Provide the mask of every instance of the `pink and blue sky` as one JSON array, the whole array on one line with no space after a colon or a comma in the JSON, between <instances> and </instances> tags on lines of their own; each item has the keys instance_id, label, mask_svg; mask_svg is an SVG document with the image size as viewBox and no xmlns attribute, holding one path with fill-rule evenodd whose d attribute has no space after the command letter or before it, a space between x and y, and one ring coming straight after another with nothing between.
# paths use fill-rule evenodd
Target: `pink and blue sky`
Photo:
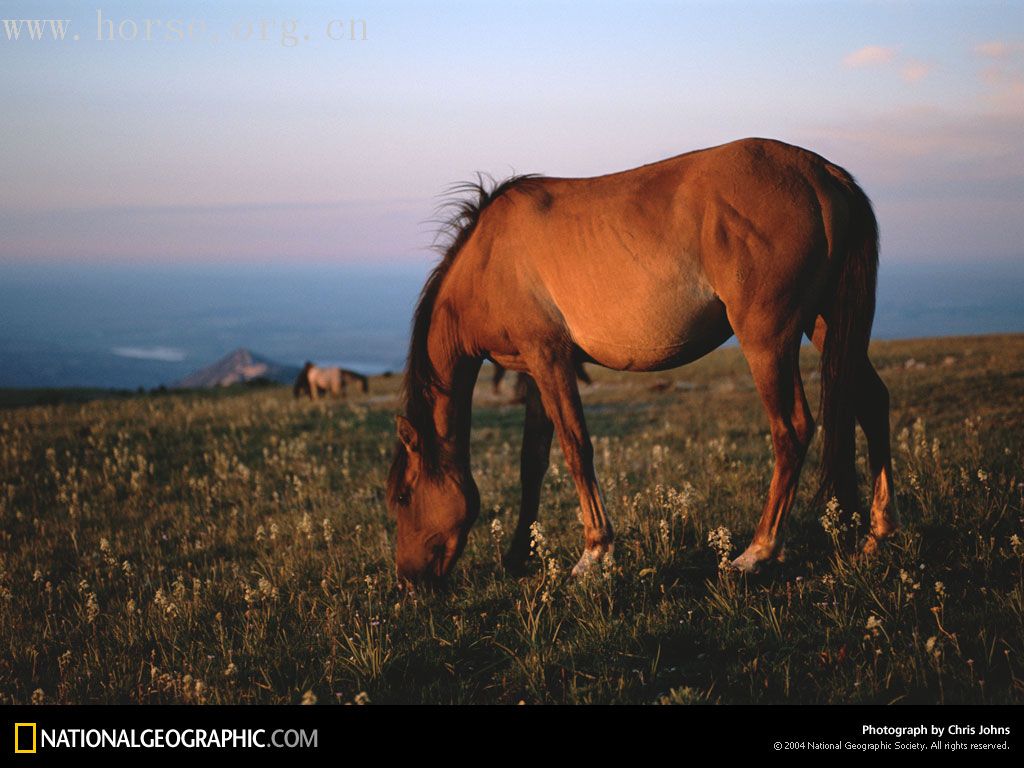
<instances>
[{"instance_id":1,"label":"pink and blue sky","mask_svg":"<svg viewBox=\"0 0 1024 768\"><path fill-rule=\"evenodd\" d=\"M1024 3L974 2L373 2L340 3L70 3L1 2L0 19L70 19L64 42L13 39L0 28L0 233L0 262L161 263L388 263L421 261L431 240L430 220L439 192L479 170L502 176L514 171L577 177L614 171L748 135L772 136L816 150L853 171L876 203L887 262L947 264L1019 260L1024 248ZM204 20L206 32L196 40L122 40L96 40L96 7L107 21ZM366 20L366 40L326 40L327 21Z\"/></svg>"}]
</instances>

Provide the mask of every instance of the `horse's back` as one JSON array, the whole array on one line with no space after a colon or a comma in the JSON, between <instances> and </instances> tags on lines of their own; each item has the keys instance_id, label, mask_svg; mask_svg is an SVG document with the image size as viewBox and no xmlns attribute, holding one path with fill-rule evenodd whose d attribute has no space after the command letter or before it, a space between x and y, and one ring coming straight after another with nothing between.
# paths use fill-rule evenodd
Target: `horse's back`
<instances>
[{"instance_id":1,"label":"horse's back","mask_svg":"<svg viewBox=\"0 0 1024 768\"><path fill-rule=\"evenodd\" d=\"M756 292L776 290L775 280L790 282L800 270L815 271L826 251L819 189L828 173L826 161L809 151L771 140L750 139L681 155L628 171L586 179L538 178L511 190L481 219L480 244L496 277L495 292L518 280L527 296L553 305L572 342L597 363L615 369L654 370L684 364L717 347L732 334L726 305L756 303ZM517 312L530 303L517 298L506 311Z\"/></svg>"}]
</instances>

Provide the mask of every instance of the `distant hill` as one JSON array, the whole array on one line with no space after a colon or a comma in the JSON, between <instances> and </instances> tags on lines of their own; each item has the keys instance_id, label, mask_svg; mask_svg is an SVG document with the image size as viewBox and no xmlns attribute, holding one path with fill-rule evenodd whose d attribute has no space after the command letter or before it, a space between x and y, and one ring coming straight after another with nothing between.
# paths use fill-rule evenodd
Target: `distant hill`
<instances>
[{"instance_id":1,"label":"distant hill","mask_svg":"<svg viewBox=\"0 0 1024 768\"><path fill-rule=\"evenodd\" d=\"M244 348L239 348L212 364L188 375L173 384L173 388L207 388L233 385L259 379L265 379L290 385L299 374L299 368L280 364L259 356Z\"/></svg>"}]
</instances>

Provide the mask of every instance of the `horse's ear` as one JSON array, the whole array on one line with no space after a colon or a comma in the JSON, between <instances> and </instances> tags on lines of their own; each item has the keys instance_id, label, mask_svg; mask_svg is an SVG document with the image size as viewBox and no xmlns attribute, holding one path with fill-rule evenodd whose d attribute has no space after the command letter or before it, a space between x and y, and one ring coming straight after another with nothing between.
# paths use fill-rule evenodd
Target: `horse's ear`
<instances>
[{"instance_id":1,"label":"horse's ear","mask_svg":"<svg viewBox=\"0 0 1024 768\"><path fill-rule=\"evenodd\" d=\"M419 452L420 448L420 440L418 432L409 419L401 415L396 415L396 431L399 439L410 454Z\"/></svg>"}]
</instances>

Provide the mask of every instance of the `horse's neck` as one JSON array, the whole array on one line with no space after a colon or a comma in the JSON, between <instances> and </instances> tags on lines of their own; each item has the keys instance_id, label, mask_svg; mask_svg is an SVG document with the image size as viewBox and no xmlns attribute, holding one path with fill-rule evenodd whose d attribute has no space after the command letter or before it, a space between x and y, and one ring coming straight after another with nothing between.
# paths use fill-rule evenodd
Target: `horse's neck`
<instances>
[{"instance_id":1,"label":"horse's neck","mask_svg":"<svg viewBox=\"0 0 1024 768\"><path fill-rule=\"evenodd\" d=\"M439 386L432 387L433 421L440 448L449 460L468 470L469 456L469 439L471 426L472 396L483 359L466 354L456 345L434 345L430 357L436 373Z\"/></svg>"}]
</instances>

